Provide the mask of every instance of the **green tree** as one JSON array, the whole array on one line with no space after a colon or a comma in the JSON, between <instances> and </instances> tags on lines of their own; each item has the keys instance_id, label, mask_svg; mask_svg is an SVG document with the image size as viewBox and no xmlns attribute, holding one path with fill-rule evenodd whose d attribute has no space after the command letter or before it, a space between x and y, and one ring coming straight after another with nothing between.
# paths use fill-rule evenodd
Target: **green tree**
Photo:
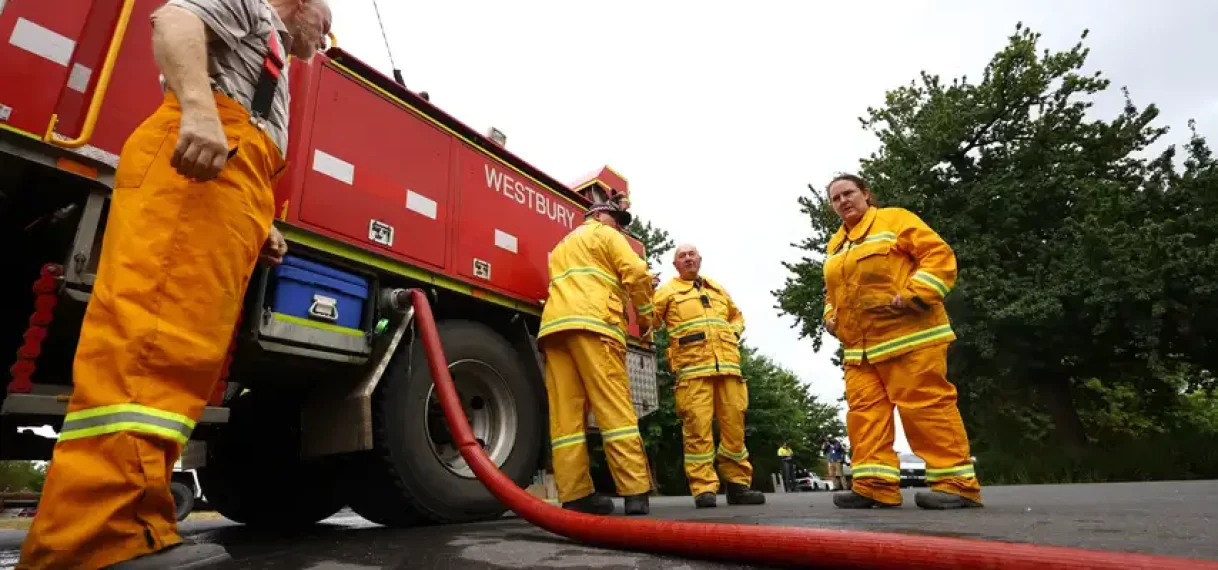
<instances>
[{"instance_id":1,"label":"green tree","mask_svg":"<svg viewBox=\"0 0 1218 570\"><path fill-rule=\"evenodd\" d=\"M960 339L951 349L949 375L960 389L960 405L978 453L1002 451L1015 458L1023 448L1043 448L1046 442L1077 457L1100 437L1113 441L1165 431L1183 404L1173 371L1185 365L1196 371L1184 392L1198 389L1218 366L1218 282L1218 187L1214 160L1203 138L1193 134L1182 173L1174 168L1175 147L1155 156L1143 157L1168 129L1152 125L1159 109L1135 106L1126 91L1123 111L1106 120L1089 114L1096 96L1111 85L1099 72L1082 72L1088 51L1081 42L1064 51L1037 50L1040 35L1020 26L974 84L965 77L947 82L929 73L887 94L883 108L869 108L861 126L878 137L881 148L861 163L860 174L870 181L881 206L907 207L925 220L955 248L960 281L945 303ZM824 287L821 261L826 243L840 224L826 201L823 187L811 187L812 193L798 200L812 227L812 235L798 245L808 253L799 261L786 264L790 275L776 295L780 312L794 316L801 333L820 347Z\"/></svg>"},{"instance_id":2,"label":"green tree","mask_svg":"<svg viewBox=\"0 0 1218 570\"><path fill-rule=\"evenodd\" d=\"M663 259L664 255L676 246L667 231L654 226L649 222L644 222L636 216L628 228L628 232L638 238L643 243L647 253L646 258L649 268L653 272L665 263Z\"/></svg>"},{"instance_id":3,"label":"green tree","mask_svg":"<svg viewBox=\"0 0 1218 570\"><path fill-rule=\"evenodd\" d=\"M30 461L9 460L11 461L0 461L0 492L40 492L46 477L46 465Z\"/></svg>"}]
</instances>

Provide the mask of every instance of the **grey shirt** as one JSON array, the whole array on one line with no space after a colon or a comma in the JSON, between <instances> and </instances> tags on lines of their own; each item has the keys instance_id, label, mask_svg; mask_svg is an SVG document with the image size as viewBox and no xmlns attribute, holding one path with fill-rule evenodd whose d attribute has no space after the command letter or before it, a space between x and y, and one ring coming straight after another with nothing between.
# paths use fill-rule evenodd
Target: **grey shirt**
<instances>
[{"instance_id":1,"label":"grey shirt","mask_svg":"<svg viewBox=\"0 0 1218 570\"><path fill-rule=\"evenodd\" d=\"M289 95L287 57L291 39L278 15L266 0L168 0L167 4L183 8L197 15L210 30L217 40L208 44L209 60L209 75L214 89L234 99L248 110L251 105L255 87L262 70L270 34L274 31L280 34L281 57L285 64L280 76L268 119L262 127L279 149L282 156L286 154Z\"/></svg>"}]
</instances>

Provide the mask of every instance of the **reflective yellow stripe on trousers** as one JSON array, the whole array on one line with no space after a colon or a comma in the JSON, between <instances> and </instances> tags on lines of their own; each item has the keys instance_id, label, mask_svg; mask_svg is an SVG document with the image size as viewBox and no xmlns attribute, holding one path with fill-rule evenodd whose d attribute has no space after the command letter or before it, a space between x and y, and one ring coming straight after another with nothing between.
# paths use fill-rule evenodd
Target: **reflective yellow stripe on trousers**
<instances>
[{"instance_id":1,"label":"reflective yellow stripe on trousers","mask_svg":"<svg viewBox=\"0 0 1218 570\"><path fill-rule=\"evenodd\" d=\"M552 439L551 445L553 450L559 449L576 445L582 444L586 442L586 437L584 433L577 433L579 434L570 435Z\"/></svg>"},{"instance_id":2,"label":"reflective yellow stripe on trousers","mask_svg":"<svg viewBox=\"0 0 1218 570\"><path fill-rule=\"evenodd\" d=\"M602 441L606 443L627 438L632 436L636 436L640 434L639 430L637 426L627 426L625 427L608 430L601 430Z\"/></svg>"},{"instance_id":3,"label":"reflective yellow stripe on trousers","mask_svg":"<svg viewBox=\"0 0 1218 570\"><path fill-rule=\"evenodd\" d=\"M123 431L141 432L173 440L185 445L197 423L182 415L136 404L117 404L72 412L66 415L58 440L67 441Z\"/></svg>"},{"instance_id":4,"label":"reflective yellow stripe on trousers","mask_svg":"<svg viewBox=\"0 0 1218 570\"><path fill-rule=\"evenodd\" d=\"M870 477L884 479L892 481L900 481L900 472L898 468L888 466L880 464L861 464L853 467L851 476L855 479L865 478Z\"/></svg>"},{"instance_id":5,"label":"reflective yellow stripe on trousers","mask_svg":"<svg viewBox=\"0 0 1218 570\"><path fill-rule=\"evenodd\" d=\"M739 461L743 461L749 458L749 454L747 448L742 449L740 452L733 452L725 449L721 443L718 449L718 454Z\"/></svg>"},{"instance_id":6,"label":"reflective yellow stripe on trousers","mask_svg":"<svg viewBox=\"0 0 1218 570\"><path fill-rule=\"evenodd\" d=\"M971 464L956 467L935 469L926 468L926 478L927 482L933 482L950 478L961 478L970 479L975 478L975 469Z\"/></svg>"}]
</instances>

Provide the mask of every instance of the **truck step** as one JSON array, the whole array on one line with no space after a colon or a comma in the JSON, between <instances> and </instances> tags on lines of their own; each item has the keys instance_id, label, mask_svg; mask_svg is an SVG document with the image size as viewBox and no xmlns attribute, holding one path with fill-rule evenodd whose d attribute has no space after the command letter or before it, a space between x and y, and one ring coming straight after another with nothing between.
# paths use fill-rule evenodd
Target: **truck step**
<instances>
[{"instance_id":1,"label":"truck step","mask_svg":"<svg viewBox=\"0 0 1218 570\"><path fill-rule=\"evenodd\" d=\"M0 415L12 415L19 414L28 415L65 416L68 400L68 394L59 395L14 393L7 395L0 410ZM229 409L224 407L207 406L197 423L227 423L229 418Z\"/></svg>"}]
</instances>

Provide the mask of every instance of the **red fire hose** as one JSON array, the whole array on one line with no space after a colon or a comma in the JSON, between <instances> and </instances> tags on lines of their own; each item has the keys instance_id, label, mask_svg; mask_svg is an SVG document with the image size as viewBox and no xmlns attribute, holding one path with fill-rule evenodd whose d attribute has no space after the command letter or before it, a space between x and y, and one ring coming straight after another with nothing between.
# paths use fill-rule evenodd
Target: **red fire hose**
<instances>
[{"instance_id":1,"label":"red fire hose","mask_svg":"<svg viewBox=\"0 0 1218 570\"><path fill-rule=\"evenodd\" d=\"M1027 570L1070 569L1218 569L1217 562L1170 557L953 538L770 526L752 526L596 516L571 511L546 503L523 490L496 467L474 438L448 370L447 363L426 295L418 289L410 291L414 314L445 418L463 456L479 480L507 507L531 523L553 533L594 546L723 561L779 566L892 569L927 568Z\"/></svg>"}]
</instances>

